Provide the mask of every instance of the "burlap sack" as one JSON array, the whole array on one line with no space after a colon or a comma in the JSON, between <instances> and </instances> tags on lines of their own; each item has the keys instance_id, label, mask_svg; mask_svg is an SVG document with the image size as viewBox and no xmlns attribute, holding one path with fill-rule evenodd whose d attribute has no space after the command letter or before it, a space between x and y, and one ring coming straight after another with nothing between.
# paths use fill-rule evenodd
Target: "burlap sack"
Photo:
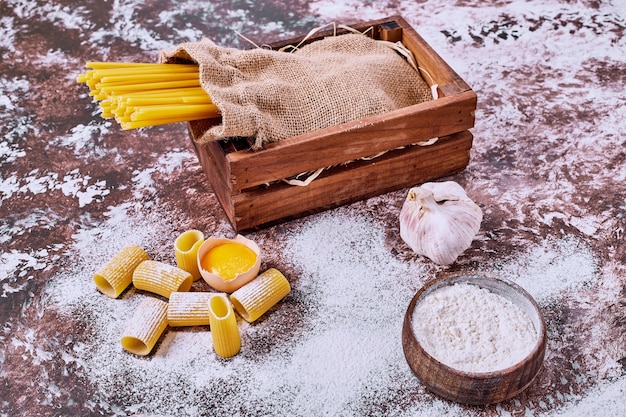
<instances>
[{"instance_id":1,"label":"burlap sack","mask_svg":"<svg viewBox=\"0 0 626 417\"><path fill-rule=\"evenodd\" d=\"M182 44L172 52L163 51L160 58L162 62L190 60L199 64L202 85L222 113L222 123L209 129L198 141L202 142L232 137L250 137L252 147L257 149L268 143L365 117L386 112L432 99L430 88L415 69L389 45L360 34L346 34L315 41L292 52L282 52L259 48L247 50L220 47L208 39L196 42Z\"/></svg>"}]
</instances>

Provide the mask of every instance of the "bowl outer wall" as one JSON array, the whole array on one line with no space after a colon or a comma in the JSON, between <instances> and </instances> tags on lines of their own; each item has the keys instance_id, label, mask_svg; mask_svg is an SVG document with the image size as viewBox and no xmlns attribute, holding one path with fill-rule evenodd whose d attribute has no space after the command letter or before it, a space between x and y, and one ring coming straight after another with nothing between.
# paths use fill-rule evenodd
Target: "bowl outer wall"
<instances>
[{"instance_id":1,"label":"bowl outer wall","mask_svg":"<svg viewBox=\"0 0 626 417\"><path fill-rule=\"evenodd\" d=\"M422 383L432 392L446 399L465 404L482 405L500 402L514 397L526 389L532 382L540 370L545 356L546 338L545 322L537 304L528 293L516 284L505 279L479 275L457 274L438 278L426 284L415 294L405 314L402 332L402 343L405 357L411 369ZM413 332L413 313L418 300L423 296L443 286L461 282L474 284L509 298L514 294L512 301L519 305L521 299L525 304L522 308L530 315L538 332L538 341L528 357L511 367L491 372L478 373L461 371L445 365L426 352L418 342Z\"/></svg>"}]
</instances>

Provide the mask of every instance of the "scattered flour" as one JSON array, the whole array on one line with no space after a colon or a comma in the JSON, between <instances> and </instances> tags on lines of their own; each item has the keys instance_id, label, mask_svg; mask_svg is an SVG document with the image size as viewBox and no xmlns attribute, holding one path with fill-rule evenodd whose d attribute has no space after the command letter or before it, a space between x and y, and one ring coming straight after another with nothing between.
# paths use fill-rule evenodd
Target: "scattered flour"
<instances>
[{"instance_id":1,"label":"scattered flour","mask_svg":"<svg viewBox=\"0 0 626 417\"><path fill-rule=\"evenodd\" d=\"M606 381L593 388L584 396L562 408L551 413L546 414L546 417L594 416L613 416L617 417L626 415L626 375L622 375L617 381Z\"/></svg>"},{"instance_id":2,"label":"scattered flour","mask_svg":"<svg viewBox=\"0 0 626 417\"><path fill-rule=\"evenodd\" d=\"M549 302L567 289L571 290L586 284L593 283L598 280L598 262L596 257L589 247L579 240L573 237L568 237L561 239L548 238L539 245L531 247L524 253L504 263L493 268L492 272L515 282L529 292L532 297L539 302Z\"/></svg>"},{"instance_id":3,"label":"scattered flour","mask_svg":"<svg viewBox=\"0 0 626 417\"><path fill-rule=\"evenodd\" d=\"M81 364L81 371L97 389L93 401L113 415L127 415L130 411L172 416L224 415L238 409L244 415L306 416L313 415L359 415L367 403L382 403L405 387L423 390L404 359L400 338L403 316L410 299L424 279L420 264L410 265L396 260L385 248L383 230L367 219L339 214L320 216L301 231L290 236L283 258L288 259L302 272L298 277L288 277L292 283L292 291L276 310L254 325L239 321L242 344L241 353L229 360L222 360L213 354L208 329L168 330L149 358L138 358L123 351L119 339L128 318L145 295L130 290L114 301L97 292L90 278L99 263L116 251L111 248L134 242L145 247L158 228L149 220L130 219L125 209L109 211L109 223L105 229L113 234L97 237L106 247L94 246L92 231L75 236L81 252L81 261L72 274L63 275L49 287L49 303L72 315L88 320L93 328L84 350L74 347L64 354L67 360ZM297 318L280 311L291 306ZM384 388L382 395L373 396L373 387ZM136 404L130 409L119 404ZM280 337L279 343L267 338Z\"/></svg>"},{"instance_id":4,"label":"scattered flour","mask_svg":"<svg viewBox=\"0 0 626 417\"><path fill-rule=\"evenodd\" d=\"M129 290L119 299L114 300L100 294L92 283L92 274L102 261L112 256L125 244L136 243L148 250L162 244L154 239L158 236L173 236L177 234L162 213L168 212L166 207L155 208L146 219L133 214L133 206L111 207L102 227L82 230L75 235L77 263L72 272L56 277L48 288L47 307L90 324L81 342L70 345L61 354L66 362L78 365L77 371L94 387L93 397L85 407L98 408L110 416L145 414L164 416L255 415L290 416L334 415L347 417L364 415L404 417L449 416L470 417L482 414L428 394L409 368L403 355L400 336L404 313L413 295L427 279L426 264L420 259L400 261L385 245L385 229L365 215L346 207L309 217L300 229L288 230L282 247L276 242L277 257L299 275L287 277L292 285L292 292L262 320L251 324L239 320L242 343L241 353L228 360L222 360L212 353L210 331L203 327L185 330L168 330L148 358L138 358L123 351L119 339L129 317L145 295ZM536 251L548 251L530 275L534 279L542 268L544 274L539 293L556 294L571 288L572 280L549 278L571 263L581 271L585 280L598 272L584 247L569 244L539 246ZM510 259L506 266L507 273L517 276L526 271L537 259L532 251ZM248 236L262 245L266 234ZM558 259L563 261L552 269L545 267ZM505 405L496 414L507 415L509 408ZM532 415L543 415L539 409L528 409ZM620 392L612 391L605 394L614 399Z\"/></svg>"},{"instance_id":5,"label":"scattered flour","mask_svg":"<svg viewBox=\"0 0 626 417\"><path fill-rule=\"evenodd\" d=\"M106 49L110 47L110 41L111 37L122 38L134 43L141 51L158 51L171 48L175 45L161 39L156 33L143 25L138 25L133 18L144 6L144 2L139 0L117 0L115 7L112 8L109 18L111 22L115 22L114 26L99 27L90 31L89 42L95 45L99 45Z\"/></svg>"},{"instance_id":6,"label":"scattered flour","mask_svg":"<svg viewBox=\"0 0 626 417\"><path fill-rule=\"evenodd\" d=\"M434 290L417 303L413 315L413 328L417 339L428 353L441 362L453 368L469 372L488 372L503 369L513 365L524 359L532 350L537 342L537 332L529 316L519 307L507 299L486 289L470 284L457 283Z\"/></svg>"}]
</instances>

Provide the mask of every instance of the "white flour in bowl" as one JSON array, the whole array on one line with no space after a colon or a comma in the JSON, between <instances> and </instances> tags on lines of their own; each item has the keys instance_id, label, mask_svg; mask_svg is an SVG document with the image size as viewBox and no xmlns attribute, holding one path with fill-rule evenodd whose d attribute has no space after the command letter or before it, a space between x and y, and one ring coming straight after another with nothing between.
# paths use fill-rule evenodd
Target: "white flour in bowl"
<instances>
[{"instance_id":1,"label":"white flour in bowl","mask_svg":"<svg viewBox=\"0 0 626 417\"><path fill-rule=\"evenodd\" d=\"M418 341L429 354L444 364L459 370L470 372L488 372L503 369L521 361L531 352L537 341L538 334L529 316L519 307L504 297L472 284L457 283L457 284L436 289L418 302L413 314L413 330Z\"/></svg>"}]
</instances>

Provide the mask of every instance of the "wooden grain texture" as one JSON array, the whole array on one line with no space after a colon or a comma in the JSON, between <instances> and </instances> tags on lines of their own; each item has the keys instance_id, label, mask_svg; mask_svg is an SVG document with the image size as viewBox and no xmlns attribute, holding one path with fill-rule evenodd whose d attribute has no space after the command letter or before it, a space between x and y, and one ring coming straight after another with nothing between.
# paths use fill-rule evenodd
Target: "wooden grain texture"
<instances>
[{"instance_id":1,"label":"wooden grain texture","mask_svg":"<svg viewBox=\"0 0 626 417\"><path fill-rule=\"evenodd\" d=\"M441 136L448 135L474 127L474 111L476 107L476 94L469 91L454 96L426 102L387 113L353 121L273 143L258 151L244 151L228 154L227 158L230 163L231 183L233 190L242 189L295 175L311 170L374 155L380 152Z\"/></svg>"},{"instance_id":2,"label":"wooden grain texture","mask_svg":"<svg viewBox=\"0 0 626 417\"><path fill-rule=\"evenodd\" d=\"M474 126L474 110L476 106L476 95L470 91L451 97L445 97L435 101L427 102L392 112L346 123L267 145L264 149L256 151L248 150L228 153L218 148L215 141L200 145L199 152L208 152L224 177L230 190L240 190L289 177L322 167L330 166L374 155L384 151L469 129Z\"/></svg>"},{"instance_id":3,"label":"wooden grain texture","mask_svg":"<svg viewBox=\"0 0 626 417\"><path fill-rule=\"evenodd\" d=\"M271 223L280 219L297 217L399 189L461 171L468 165L473 136L466 131L442 139L439 143L429 146L418 146L392 151L371 161L357 161L345 166L341 166L330 169L305 187L294 186L283 183L275 183L268 187L259 187L232 194L235 217L230 219L237 230L243 230Z\"/></svg>"},{"instance_id":4,"label":"wooden grain texture","mask_svg":"<svg viewBox=\"0 0 626 417\"><path fill-rule=\"evenodd\" d=\"M402 336L403 349L407 362L412 370L424 385L432 392L446 399L464 404L483 405L498 403L513 398L530 386L542 367L546 346L546 326L542 315L536 302L522 289L514 283L502 279L475 275L445 275L426 284L416 293L407 309L403 323ZM413 331L413 313L418 300L429 291L443 286L462 282L473 283L507 298L525 310L533 320L538 334L538 341L534 349L525 359L510 367L497 371L481 373L460 371L441 363L423 349Z\"/></svg>"},{"instance_id":5,"label":"wooden grain texture","mask_svg":"<svg viewBox=\"0 0 626 417\"><path fill-rule=\"evenodd\" d=\"M217 198L229 219L233 220L235 213L229 184L226 179L229 171L228 166L223 164L224 160L222 149L219 143L215 142L201 145L192 140L195 152L199 160L201 166L210 183Z\"/></svg>"}]
</instances>

